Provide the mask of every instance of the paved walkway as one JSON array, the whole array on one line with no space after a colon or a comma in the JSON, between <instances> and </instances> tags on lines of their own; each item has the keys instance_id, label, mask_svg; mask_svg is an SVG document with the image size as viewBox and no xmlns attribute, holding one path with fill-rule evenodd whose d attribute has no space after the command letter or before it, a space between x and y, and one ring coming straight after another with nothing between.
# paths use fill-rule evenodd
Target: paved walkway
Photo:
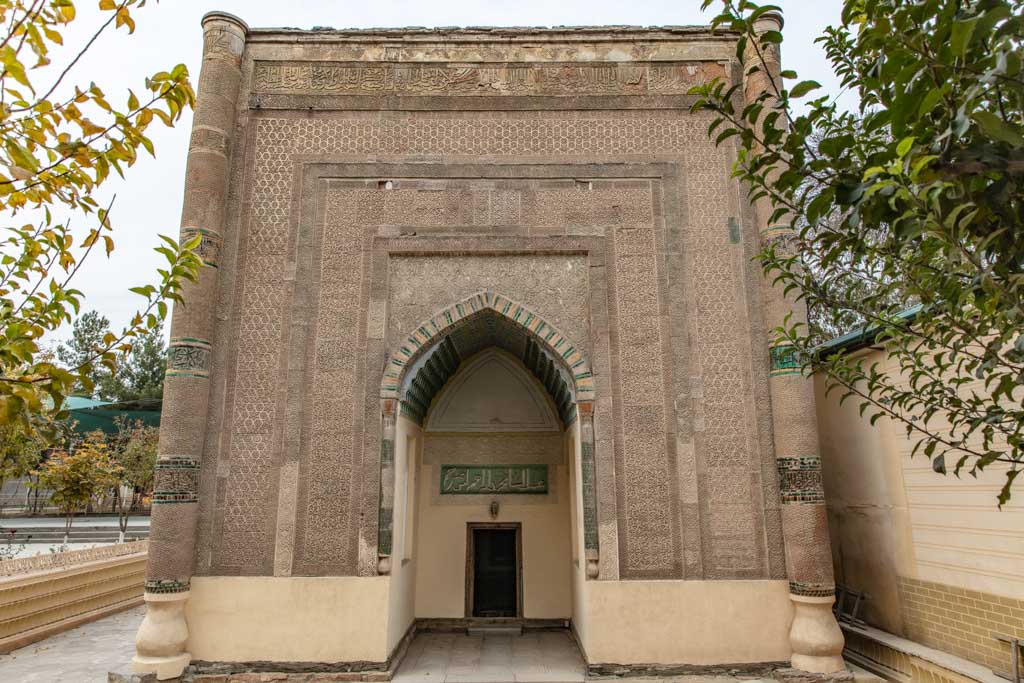
<instances>
[{"instance_id":1,"label":"paved walkway","mask_svg":"<svg viewBox=\"0 0 1024 683\"><path fill-rule=\"evenodd\" d=\"M9 529L18 528L64 527L65 519L59 516L44 516L10 517L0 517L0 527ZM74 517L72 529L84 527L108 527L117 528L119 521L116 515L85 515ZM128 525L133 526L149 526L151 518L147 515L133 515L128 518Z\"/></svg>"},{"instance_id":2,"label":"paved walkway","mask_svg":"<svg viewBox=\"0 0 1024 683\"><path fill-rule=\"evenodd\" d=\"M564 631L528 632L521 636L473 636L451 633L422 633L414 639L394 679L396 683L573 683L584 681L584 665L575 644ZM138 607L65 632L0 657L0 683L106 683L108 671L128 672L134 651L134 636L144 615L144 607ZM772 680L724 676L686 676L672 679L641 679L645 683L776 683Z\"/></svg>"},{"instance_id":3,"label":"paved walkway","mask_svg":"<svg viewBox=\"0 0 1024 683\"><path fill-rule=\"evenodd\" d=\"M449 633L422 633L413 640L399 670L393 680L402 683L488 683L493 682L570 683L584 680L584 664L576 646L567 633L558 631L526 632L520 636L497 635L477 636Z\"/></svg>"},{"instance_id":4,"label":"paved walkway","mask_svg":"<svg viewBox=\"0 0 1024 683\"><path fill-rule=\"evenodd\" d=\"M144 615L145 607L137 607L51 637L5 655L0 655L0 681L15 683L106 683L108 671L128 671L134 651L135 634Z\"/></svg>"}]
</instances>

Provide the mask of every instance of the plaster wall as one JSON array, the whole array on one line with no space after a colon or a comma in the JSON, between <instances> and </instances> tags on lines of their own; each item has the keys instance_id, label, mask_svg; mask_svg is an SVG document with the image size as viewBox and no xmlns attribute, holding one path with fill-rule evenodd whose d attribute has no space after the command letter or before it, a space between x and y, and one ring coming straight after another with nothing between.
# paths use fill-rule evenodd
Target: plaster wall
<instances>
[{"instance_id":1,"label":"plaster wall","mask_svg":"<svg viewBox=\"0 0 1024 683\"><path fill-rule=\"evenodd\" d=\"M246 662L264 661L287 662L384 662L388 656L387 633L389 577L195 577L186 609L189 637L187 649L194 660Z\"/></svg>"},{"instance_id":2,"label":"plaster wall","mask_svg":"<svg viewBox=\"0 0 1024 683\"><path fill-rule=\"evenodd\" d=\"M414 539L416 521L414 515L409 514L410 508L415 511L417 500L414 474L419 462L419 451L422 441L421 429L413 421L400 417L396 420L395 449L395 482L393 543L394 547L390 577L388 605L387 640L388 653L392 652L413 623L416 585L416 553L407 551Z\"/></svg>"},{"instance_id":3,"label":"plaster wall","mask_svg":"<svg viewBox=\"0 0 1024 683\"><path fill-rule=\"evenodd\" d=\"M568 465L569 474L572 564L571 571L572 603L572 628L580 642L585 642L589 632L588 614L585 608L588 594L588 583L586 575L586 559L584 549L583 508L580 425L578 420L566 430L566 450L573 455Z\"/></svg>"},{"instance_id":4,"label":"plaster wall","mask_svg":"<svg viewBox=\"0 0 1024 683\"><path fill-rule=\"evenodd\" d=\"M625 664L662 663L694 664L749 663L787 660L791 653L788 636L792 610L786 581L640 581L618 582L592 581L586 584L583 632L578 631L588 662Z\"/></svg>"},{"instance_id":5,"label":"plaster wall","mask_svg":"<svg viewBox=\"0 0 1024 683\"><path fill-rule=\"evenodd\" d=\"M572 614L570 531L568 472L561 450L561 439L555 439L544 455L546 460L555 460L560 464L549 464L552 494L544 500L529 500L533 496L499 496L500 511L496 519L489 515L489 500L485 497L469 502L443 500L437 493L439 464L422 464L419 490L417 542L415 550L416 566L415 614L417 618L460 618L466 616L465 594L466 578L466 537L467 523L520 522L522 526L523 617L528 618L570 618ZM487 463L490 455L483 448L488 441L469 435L446 438L446 443L461 441L460 450L480 446L478 462ZM518 440L527 454L536 448L537 441L523 434L505 434L500 436L513 450Z\"/></svg>"},{"instance_id":6,"label":"plaster wall","mask_svg":"<svg viewBox=\"0 0 1024 683\"><path fill-rule=\"evenodd\" d=\"M994 633L1024 638L1024 503L1013 500L999 510L995 497L1004 480L1004 468L996 463L977 476L939 476L923 453L911 458L914 443L901 425L884 418L870 425L870 410L863 417L855 400L840 406L838 390L827 396L825 378L814 378L824 480L837 582L869 595L861 614L869 624L990 667L1007 668L1009 647L993 638ZM898 368L878 350L864 349L866 364L877 363L882 372L898 373ZM938 416L930 421L930 427L941 430L945 427Z\"/></svg>"},{"instance_id":7,"label":"plaster wall","mask_svg":"<svg viewBox=\"0 0 1024 683\"><path fill-rule=\"evenodd\" d=\"M824 377L818 376L815 380L816 402L823 467L823 482L826 492L833 557L837 583L872 595L862 608L864 616L877 626L898 634L904 632L898 592L898 576L915 572L909 509L907 505L902 468L898 458L888 456L892 451L892 431L871 426L869 419L860 417L858 404L852 400L840 405L835 396L825 397Z\"/></svg>"},{"instance_id":8,"label":"plaster wall","mask_svg":"<svg viewBox=\"0 0 1024 683\"><path fill-rule=\"evenodd\" d=\"M840 406L837 391L826 397L824 377L815 378L826 490L834 536L840 540L833 549L841 570L854 587L874 593L884 589L893 576L909 577L1024 600L1024 503L1014 500L999 510L995 497L1005 478L1005 466L995 463L976 477L936 474L924 454L911 458L914 442L899 423L884 418L870 425L870 412L860 417L855 400ZM881 351L868 350L867 364L878 362L883 371L899 372ZM928 424L941 431L945 426L937 416ZM883 591L878 600L887 600ZM969 384L962 391L971 392Z\"/></svg>"}]
</instances>

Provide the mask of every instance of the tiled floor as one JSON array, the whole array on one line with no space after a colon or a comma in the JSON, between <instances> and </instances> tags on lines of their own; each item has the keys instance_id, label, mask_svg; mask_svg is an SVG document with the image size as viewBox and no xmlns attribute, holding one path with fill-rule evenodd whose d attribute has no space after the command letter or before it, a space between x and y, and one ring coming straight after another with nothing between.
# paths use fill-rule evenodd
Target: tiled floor
<instances>
[{"instance_id":1,"label":"tiled floor","mask_svg":"<svg viewBox=\"0 0 1024 683\"><path fill-rule=\"evenodd\" d=\"M491 636L473 636L445 633L422 633L413 640L393 681L403 683L513 683L517 682L564 683L584 681L584 665L577 648L566 632L556 631L527 632L520 636L497 635Z\"/></svg>"},{"instance_id":2,"label":"tiled floor","mask_svg":"<svg viewBox=\"0 0 1024 683\"><path fill-rule=\"evenodd\" d=\"M128 671L134 651L134 638L145 612L145 607L137 607L56 635L5 655L0 655L0 682L23 683L106 683L108 671Z\"/></svg>"}]
</instances>

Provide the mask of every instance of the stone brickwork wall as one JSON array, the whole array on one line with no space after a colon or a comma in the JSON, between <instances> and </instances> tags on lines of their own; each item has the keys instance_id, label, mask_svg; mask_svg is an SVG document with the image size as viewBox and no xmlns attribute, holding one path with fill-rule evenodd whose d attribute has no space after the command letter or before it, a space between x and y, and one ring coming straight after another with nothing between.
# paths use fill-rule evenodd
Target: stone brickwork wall
<instances>
[{"instance_id":1,"label":"stone brickwork wall","mask_svg":"<svg viewBox=\"0 0 1024 683\"><path fill-rule=\"evenodd\" d=\"M582 49L572 41L536 47L459 42L446 53L476 55L457 66L397 67L397 60L438 60L435 45L393 47L338 34L323 44L279 44L280 32L251 32L242 65L245 106L238 113L228 208L229 233L219 255L221 279L211 366L212 389L201 480L197 570L198 575L370 575L376 573L381 423L379 388L386 359L422 320L484 289L520 303L552 323L586 355L595 376L594 429L601 578L784 578L779 498L774 462L761 276L751 259L757 248L756 228L738 185L729 176L734 149L707 141L707 117L689 114L688 85L724 73L732 47L701 32L657 32L599 39L632 46L630 63L575 64ZM625 54L602 44L595 54Z\"/></svg>"},{"instance_id":2,"label":"stone brickwork wall","mask_svg":"<svg viewBox=\"0 0 1024 683\"><path fill-rule=\"evenodd\" d=\"M951 653L994 670L1009 671L1011 659L1009 644L995 639L994 633L1024 641L1024 601L922 580L900 577L899 586L906 638Z\"/></svg>"}]
</instances>

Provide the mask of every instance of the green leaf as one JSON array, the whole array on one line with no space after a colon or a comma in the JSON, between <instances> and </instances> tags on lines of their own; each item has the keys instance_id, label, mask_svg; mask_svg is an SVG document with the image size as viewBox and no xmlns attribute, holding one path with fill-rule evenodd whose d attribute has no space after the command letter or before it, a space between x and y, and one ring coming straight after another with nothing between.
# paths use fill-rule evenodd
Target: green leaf
<instances>
[{"instance_id":1,"label":"green leaf","mask_svg":"<svg viewBox=\"0 0 1024 683\"><path fill-rule=\"evenodd\" d=\"M789 90L789 98L799 98L816 89L821 87L820 83L812 80L806 80L800 82Z\"/></svg>"},{"instance_id":2,"label":"green leaf","mask_svg":"<svg viewBox=\"0 0 1024 683\"><path fill-rule=\"evenodd\" d=\"M1024 137L1019 128L1005 121L995 114L985 111L976 111L971 116L981 127L984 132L990 137L1015 147L1020 147L1024 146Z\"/></svg>"},{"instance_id":3,"label":"green leaf","mask_svg":"<svg viewBox=\"0 0 1024 683\"><path fill-rule=\"evenodd\" d=\"M958 57L963 56L974 32L976 26L980 17L976 16L968 20L962 21L957 21L953 23L950 39L950 48L954 56Z\"/></svg>"},{"instance_id":4,"label":"green leaf","mask_svg":"<svg viewBox=\"0 0 1024 683\"><path fill-rule=\"evenodd\" d=\"M911 136L903 139L897 146L897 155L901 158L905 157L912 147L915 141L915 137Z\"/></svg>"}]
</instances>

